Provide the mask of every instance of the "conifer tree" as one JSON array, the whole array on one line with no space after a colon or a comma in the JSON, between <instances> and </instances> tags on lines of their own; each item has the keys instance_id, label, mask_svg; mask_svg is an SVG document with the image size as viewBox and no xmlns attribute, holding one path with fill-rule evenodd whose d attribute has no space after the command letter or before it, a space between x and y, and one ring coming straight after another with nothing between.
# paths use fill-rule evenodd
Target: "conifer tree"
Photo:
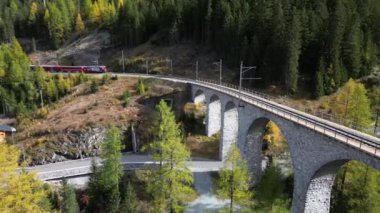
<instances>
[{"instance_id":1,"label":"conifer tree","mask_svg":"<svg viewBox=\"0 0 380 213\"><path fill-rule=\"evenodd\" d=\"M324 78L325 70L324 72L325 66L326 66L324 61L323 58L321 58L319 63L319 67L317 73L316 71L315 79L316 83L315 84L315 97L318 98L324 95L325 93L324 81L323 76Z\"/></svg>"},{"instance_id":2,"label":"conifer tree","mask_svg":"<svg viewBox=\"0 0 380 213\"><path fill-rule=\"evenodd\" d=\"M48 8L45 13L45 17L44 18L47 23L48 28L50 37L52 41L52 45L56 48L58 48L62 43L64 39L65 35L64 36L65 30L65 24L63 21L61 11L59 10L55 4L51 4Z\"/></svg>"},{"instance_id":3,"label":"conifer tree","mask_svg":"<svg viewBox=\"0 0 380 213\"><path fill-rule=\"evenodd\" d=\"M58 91L55 83L51 77L46 85L45 83L45 89L44 89L46 92L48 98L50 102L52 102L58 99Z\"/></svg>"},{"instance_id":4,"label":"conifer tree","mask_svg":"<svg viewBox=\"0 0 380 213\"><path fill-rule=\"evenodd\" d=\"M220 197L230 199L229 211L234 212L235 205L239 205L243 207L248 205L251 195L249 190L250 178L247 167L246 162L242 158L238 147L234 143L230 149L226 158L224 168L219 172L220 176L218 183L218 188L217 192Z\"/></svg>"},{"instance_id":5,"label":"conifer tree","mask_svg":"<svg viewBox=\"0 0 380 213\"><path fill-rule=\"evenodd\" d=\"M363 125L365 126L369 125L371 121L371 117L370 102L366 94L366 90L363 84L355 82L355 81L351 79L344 85L345 86L338 91L331 104L331 110L334 116L338 118L343 120L346 125L352 125L354 124L353 128L359 128Z\"/></svg>"},{"instance_id":6,"label":"conifer tree","mask_svg":"<svg viewBox=\"0 0 380 213\"><path fill-rule=\"evenodd\" d=\"M127 184L124 183L124 187L121 196L122 194L122 196L119 213L135 213L137 210L137 196L129 180Z\"/></svg>"},{"instance_id":7,"label":"conifer tree","mask_svg":"<svg viewBox=\"0 0 380 213\"><path fill-rule=\"evenodd\" d=\"M42 183L37 179L35 174L18 170L18 161L20 153L16 148L5 143L0 143L0 184L1 182L0 191L0 207L7 212L48 212L50 211L47 198L47 189L43 187Z\"/></svg>"},{"instance_id":8,"label":"conifer tree","mask_svg":"<svg viewBox=\"0 0 380 213\"><path fill-rule=\"evenodd\" d=\"M66 180L64 180L63 183L62 189L61 195L62 193L63 200L62 213L78 213L79 211L79 207L78 203L76 199L76 196L74 188L68 184Z\"/></svg>"},{"instance_id":9,"label":"conifer tree","mask_svg":"<svg viewBox=\"0 0 380 213\"><path fill-rule=\"evenodd\" d=\"M35 23L37 18L36 15L37 17L38 8L37 3L33 1L30 7L30 9L28 19L28 24L31 25Z\"/></svg>"},{"instance_id":10,"label":"conifer tree","mask_svg":"<svg viewBox=\"0 0 380 213\"><path fill-rule=\"evenodd\" d=\"M100 176L104 194L103 194L106 206L106 212L115 212L119 209L120 199L119 183L123 173L123 169L120 162L122 145L121 144L121 135L120 130L116 127L112 126L107 132L105 141L101 144L102 154L101 152L102 164L103 164L100 170Z\"/></svg>"},{"instance_id":11,"label":"conifer tree","mask_svg":"<svg viewBox=\"0 0 380 213\"><path fill-rule=\"evenodd\" d=\"M332 194L333 194L331 205L331 212L376 212L380 211L380 192L373 189L378 189L380 186L380 172L375 170L367 165L360 162L355 161L351 161L345 165L340 169L335 182L338 184L334 185Z\"/></svg>"},{"instance_id":12,"label":"conifer tree","mask_svg":"<svg viewBox=\"0 0 380 213\"><path fill-rule=\"evenodd\" d=\"M350 31L347 36L345 44L343 48L344 52L344 60L349 72L353 78L357 78L358 77L361 70L361 56L360 58L361 53L360 50L362 46L361 41L362 40L361 35L360 26L360 22L358 18L356 18L356 19L352 25Z\"/></svg>"},{"instance_id":13,"label":"conifer tree","mask_svg":"<svg viewBox=\"0 0 380 213\"><path fill-rule=\"evenodd\" d=\"M272 161L266 168L260 182L258 184L255 191L258 199L258 203L256 204L257 208L267 212L278 212L273 209L278 208L282 208L289 209L288 202L286 201L286 197L284 193L285 187L284 181L280 169L276 165L276 161Z\"/></svg>"},{"instance_id":14,"label":"conifer tree","mask_svg":"<svg viewBox=\"0 0 380 213\"><path fill-rule=\"evenodd\" d=\"M290 22L290 27L288 35L289 36L288 40L287 49L287 63L286 84L288 89L291 93L295 93L297 91L298 85L298 69L300 50L301 46L300 33L300 24L298 16L296 12L294 12L291 23Z\"/></svg>"},{"instance_id":15,"label":"conifer tree","mask_svg":"<svg viewBox=\"0 0 380 213\"><path fill-rule=\"evenodd\" d=\"M183 205L187 195L193 193L193 189L189 185L194 181L191 173L186 166L186 162L189 158L190 154L181 141L182 140L179 125L176 123L174 115L165 101L161 100L159 104L155 107L157 112L153 131L154 139L153 143L148 147L153 153L152 158L160 162L159 167L149 178L148 185L148 192L152 194L153 198L153 207L155 212L161 212L165 211L176 212L181 212L183 209L182 205Z\"/></svg>"},{"instance_id":16,"label":"conifer tree","mask_svg":"<svg viewBox=\"0 0 380 213\"><path fill-rule=\"evenodd\" d=\"M331 26L330 52L331 63L333 67L333 77L335 85L335 86L339 87L341 85L342 81L342 69L340 65L341 55L341 48L343 39L345 23L346 18L345 17L345 7L342 1L334 1L335 3L335 9L334 13L332 17Z\"/></svg>"},{"instance_id":17,"label":"conifer tree","mask_svg":"<svg viewBox=\"0 0 380 213\"><path fill-rule=\"evenodd\" d=\"M95 1L92 5L91 10L89 16L91 23L96 24L100 24L102 20L102 12L99 4L98 1Z\"/></svg>"},{"instance_id":18,"label":"conifer tree","mask_svg":"<svg viewBox=\"0 0 380 213\"><path fill-rule=\"evenodd\" d=\"M85 30L85 27L80 14L79 12L76 17L75 26L75 31L80 34L84 32L83 31Z\"/></svg>"},{"instance_id":19,"label":"conifer tree","mask_svg":"<svg viewBox=\"0 0 380 213\"><path fill-rule=\"evenodd\" d=\"M92 7L92 0L85 0L81 1L82 3L81 10L82 8L83 14L82 12L83 16L83 17L88 18L89 18L91 13Z\"/></svg>"}]
</instances>

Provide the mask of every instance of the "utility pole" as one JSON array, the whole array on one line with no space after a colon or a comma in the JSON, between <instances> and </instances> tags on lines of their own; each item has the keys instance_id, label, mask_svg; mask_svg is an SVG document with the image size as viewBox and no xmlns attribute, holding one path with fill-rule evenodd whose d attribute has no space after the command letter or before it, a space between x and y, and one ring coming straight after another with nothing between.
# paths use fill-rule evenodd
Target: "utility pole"
<instances>
[{"instance_id":1,"label":"utility pole","mask_svg":"<svg viewBox=\"0 0 380 213\"><path fill-rule=\"evenodd\" d=\"M242 81L245 80L259 80L263 78L245 78L244 79L243 74L251 70L255 70L256 68L256 66L250 66L244 67L243 62L244 61L241 61L240 68L239 85L239 105L240 107L241 97Z\"/></svg>"},{"instance_id":2,"label":"utility pole","mask_svg":"<svg viewBox=\"0 0 380 213\"><path fill-rule=\"evenodd\" d=\"M222 82L222 60L221 58L219 63L220 67L220 69L219 72L220 70L219 75L219 83L221 86Z\"/></svg>"},{"instance_id":3,"label":"utility pole","mask_svg":"<svg viewBox=\"0 0 380 213\"><path fill-rule=\"evenodd\" d=\"M40 95L41 107L44 107L43 96L42 89L40 85L39 89Z\"/></svg>"},{"instance_id":4,"label":"utility pole","mask_svg":"<svg viewBox=\"0 0 380 213\"><path fill-rule=\"evenodd\" d=\"M198 78L198 70L199 72L198 67L198 61L196 61L196 74L195 78L197 79L195 79L197 82Z\"/></svg>"},{"instance_id":5,"label":"utility pole","mask_svg":"<svg viewBox=\"0 0 380 213\"><path fill-rule=\"evenodd\" d=\"M374 134L376 137L376 133L378 125L380 113L380 107L378 110L377 108L377 113L375 114L377 114L374 128Z\"/></svg>"},{"instance_id":6,"label":"utility pole","mask_svg":"<svg viewBox=\"0 0 380 213\"><path fill-rule=\"evenodd\" d=\"M122 71L125 72L125 66L124 57L124 53L122 49Z\"/></svg>"}]
</instances>

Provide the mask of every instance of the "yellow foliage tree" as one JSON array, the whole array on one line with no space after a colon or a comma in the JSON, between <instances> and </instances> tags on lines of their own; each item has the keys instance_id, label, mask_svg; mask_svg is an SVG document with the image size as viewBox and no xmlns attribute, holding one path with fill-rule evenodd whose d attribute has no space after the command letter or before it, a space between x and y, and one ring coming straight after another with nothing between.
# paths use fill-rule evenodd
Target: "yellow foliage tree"
<instances>
[{"instance_id":1,"label":"yellow foliage tree","mask_svg":"<svg viewBox=\"0 0 380 213\"><path fill-rule=\"evenodd\" d=\"M332 113L336 118L341 119L345 125L351 125L351 123L355 123L357 125L369 125L371 122L371 118L370 101L366 94L367 92L363 84L355 82L353 79L350 79L342 88L338 90L335 97L331 100L331 109ZM359 126L352 126L355 128L359 128Z\"/></svg>"},{"instance_id":2,"label":"yellow foliage tree","mask_svg":"<svg viewBox=\"0 0 380 213\"><path fill-rule=\"evenodd\" d=\"M82 20L80 13L78 13L76 18L75 25L75 30L77 33L81 33L85 30L85 26Z\"/></svg>"},{"instance_id":3,"label":"yellow foliage tree","mask_svg":"<svg viewBox=\"0 0 380 213\"><path fill-rule=\"evenodd\" d=\"M28 24L34 24L36 21L36 16L38 11L38 7L36 2L32 2L29 13L28 22Z\"/></svg>"},{"instance_id":4,"label":"yellow foliage tree","mask_svg":"<svg viewBox=\"0 0 380 213\"><path fill-rule=\"evenodd\" d=\"M101 7L100 7L98 2L96 2L98 1L94 2L91 8L90 15L90 19L92 23L96 24L100 24L102 20L102 14Z\"/></svg>"},{"instance_id":5,"label":"yellow foliage tree","mask_svg":"<svg viewBox=\"0 0 380 213\"><path fill-rule=\"evenodd\" d=\"M42 183L36 179L35 174L31 173L17 171L18 165L19 151L15 148L4 143L0 144L0 212L28 212L32 213L37 212L49 212L49 208L45 205L47 198L47 191L43 187Z\"/></svg>"},{"instance_id":6,"label":"yellow foliage tree","mask_svg":"<svg viewBox=\"0 0 380 213\"><path fill-rule=\"evenodd\" d=\"M124 6L124 0L118 0L117 3L117 8L118 10Z\"/></svg>"},{"instance_id":7,"label":"yellow foliage tree","mask_svg":"<svg viewBox=\"0 0 380 213\"><path fill-rule=\"evenodd\" d=\"M283 153L286 148L286 145L285 140L279 128L274 122L270 121L269 121L266 127L266 131L264 135L263 140L268 144L268 148L265 152L265 155L270 156L270 157L277 156L282 153Z\"/></svg>"}]
</instances>

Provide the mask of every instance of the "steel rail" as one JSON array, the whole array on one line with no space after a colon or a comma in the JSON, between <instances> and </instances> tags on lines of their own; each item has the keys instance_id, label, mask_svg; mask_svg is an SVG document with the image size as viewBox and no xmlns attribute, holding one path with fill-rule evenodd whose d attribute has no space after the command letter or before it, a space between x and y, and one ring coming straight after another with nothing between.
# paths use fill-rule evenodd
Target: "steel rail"
<instances>
[{"instance_id":1,"label":"steel rail","mask_svg":"<svg viewBox=\"0 0 380 213\"><path fill-rule=\"evenodd\" d=\"M282 117L307 127L312 130L317 131L316 126L323 129L323 132L319 131L325 135L339 140L349 145L348 139L352 139L359 142L359 148L367 152L369 151L361 148L363 143L374 148L376 150L373 152L368 152L377 156L380 154L377 150L380 149L380 141L374 138L369 140L369 136L362 136L366 134L335 123L333 123L334 125L329 124L330 121L293 109L289 110L288 107L281 105L277 103L270 103L273 102L265 99L266 98L259 97L255 94L251 94L244 92L240 92L236 89L207 82L203 82L210 85L214 88L216 87L222 90L228 90L233 91L235 97L239 96L243 98L247 98L249 100L243 100L246 102L257 106L267 111L277 114ZM274 111L259 105L263 104L279 112L283 112L283 114L274 112ZM300 119L304 121L309 122L315 126L311 127L305 123L300 122ZM336 137L340 135L347 138L344 142L340 137ZM330 130L333 135L326 134L326 130ZM295 120L284 114L287 114L293 117L298 118ZM258 102L259 104L255 104L252 100ZM202 86L200 83L196 85ZM196 83L192 81L192 83ZM350 130L343 130L348 129Z\"/></svg>"}]
</instances>

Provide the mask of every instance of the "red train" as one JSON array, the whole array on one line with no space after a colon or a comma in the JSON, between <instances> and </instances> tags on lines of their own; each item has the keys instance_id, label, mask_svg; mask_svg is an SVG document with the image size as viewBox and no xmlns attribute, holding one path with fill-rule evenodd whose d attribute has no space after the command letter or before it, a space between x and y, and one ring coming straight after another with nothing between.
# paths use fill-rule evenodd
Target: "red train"
<instances>
[{"instance_id":1,"label":"red train","mask_svg":"<svg viewBox=\"0 0 380 213\"><path fill-rule=\"evenodd\" d=\"M70 73L105 73L108 71L107 70L106 66L101 65L89 66L69 66L51 65L30 65L31 69L35 71L35 67L41 67L47 72L51 72Z\"/></svg>"}]
</instances>

